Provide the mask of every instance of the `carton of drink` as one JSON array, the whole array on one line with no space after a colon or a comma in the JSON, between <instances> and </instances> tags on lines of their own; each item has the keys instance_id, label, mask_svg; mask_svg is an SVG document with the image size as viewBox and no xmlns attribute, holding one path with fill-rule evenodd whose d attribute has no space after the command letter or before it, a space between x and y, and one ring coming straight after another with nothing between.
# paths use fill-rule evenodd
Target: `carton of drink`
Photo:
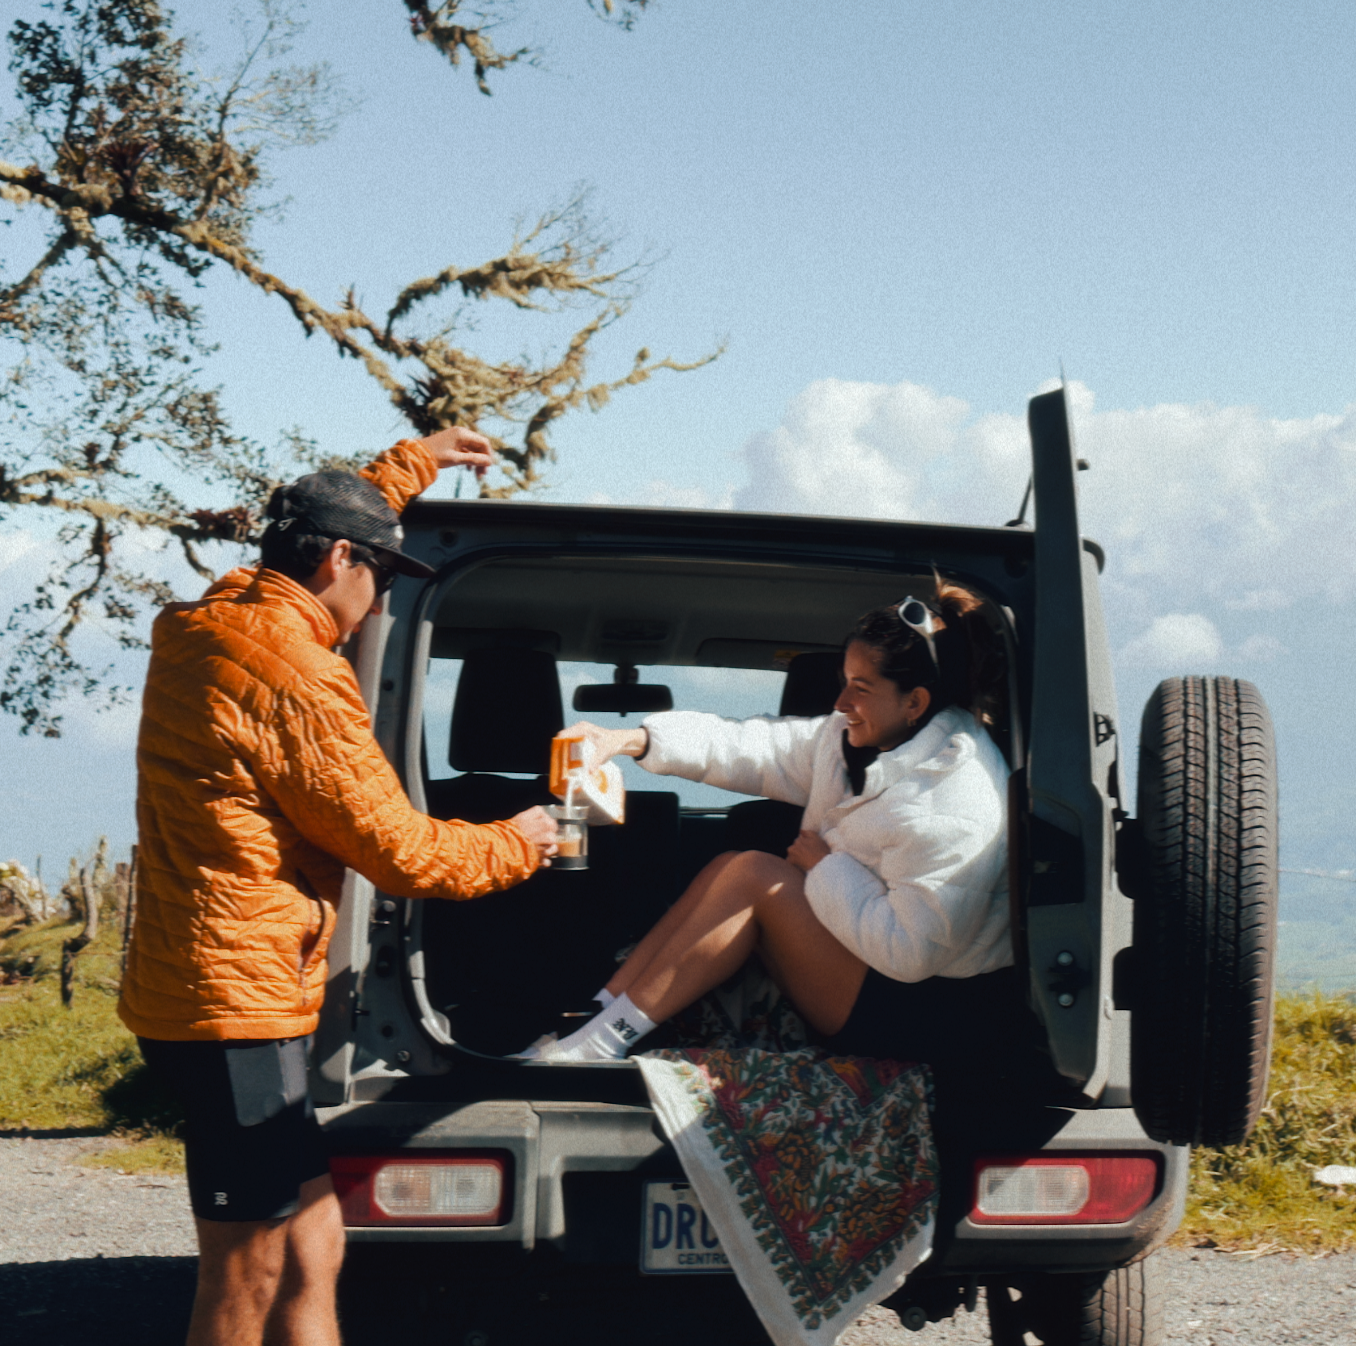
<instances>
[{"instance_id":1,"label":"carton of drink","mask_svg":"<svg viewBox=\"0 0 1356 1346\"><path fill-rule=\"evenodd\" d=\"M582 733L561 732L552 741L549 790L568 806L587 809L587 822L593 826L623 822L625 814L625 790L620 770L614 762L608 761L600 767L595 765L593 749Z\"/></svg>"}]
</instances>

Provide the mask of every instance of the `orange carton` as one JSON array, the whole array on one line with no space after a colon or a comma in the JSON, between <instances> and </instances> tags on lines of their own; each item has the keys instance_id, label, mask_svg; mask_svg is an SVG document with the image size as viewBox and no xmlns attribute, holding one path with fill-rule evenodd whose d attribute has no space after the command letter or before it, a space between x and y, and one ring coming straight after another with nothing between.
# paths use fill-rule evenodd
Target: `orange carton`
<instances>
[{"instance_id":1,"label":"orange carton","mask_svg":"<svg viewBox=\"0 0 1356 1346\"><path fill-rule=\"evenodd\" d=\"M584 775L586 739L582 733L573 735L561 732L552 739L549 781L549 792L563 799L568 790L571 776L577 780Z\"/></svg>"},{"instance_id":2,"label":"orange carton","mask_svg":"<svg viewBox=\"0 0 1356 1346\"><path fill-rule=\"evenodd\" d=\"M553 737L548 785L551 793L562 800L569 798L574 805L585 807L589 810L588 823L594 825L624 822L625 790L620 770L615 763L608 761L600 768L594 767L592 750L583 734L562 733Z\"/></svg>"}]
</instances>

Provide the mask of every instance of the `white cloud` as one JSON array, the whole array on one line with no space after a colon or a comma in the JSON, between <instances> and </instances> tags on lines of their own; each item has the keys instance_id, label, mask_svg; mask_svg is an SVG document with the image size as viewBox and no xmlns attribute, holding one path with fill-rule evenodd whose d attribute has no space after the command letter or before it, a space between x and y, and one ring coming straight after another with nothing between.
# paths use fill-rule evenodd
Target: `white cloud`
<instances>
[{"instance_id":1,"label":"white cloud","mask_svg":"<svg viewBox=\"0 0 1356 1346\"><path fill-rule=\"evenodd\" d=\"M126 680L134 686L130 700L97 709L76 698L62 704L63 732L74 739L92 744L99 749L131 749L135 747L139 729L141 713L141 699L137 692L137 686L144 676L144 670L138 669Z\"/></svg>"},{"instance_id":2,"label":"white cloud","mask_svg":"<svg viewBox=\"0 0 1356 1346\"><path fill-rule=\"evenodd\" d=\"M1123 662L1145 667L1178 671L1184 668L1215 663L1223 652L1223 642L1213 622L1202 614L1166 614L1155 619L1147 631L1127 645L1120 654Z\"/></svg>"},{"instance_id":3,"label":"white cloud","mask_svg":"<svg viewBox=\"0 0 1356 1346\"><path fill-rule=\"evenodd\" d=\"M4 572L37 550L41 544L33 534L24 529L14 529L0 534L0 572Z\"/></svg>"},{"instance_id":4,"label":"white cloud","mask_svg":"<svg viewBox=\"0 0 1356 1346\"><path fill-rule=\"evenodd\" d=\"M602 680L579 665L564 663L559 666L559 675L563 702L567 706L572 704L574 692L581 686L599 685Z\"/></svg>"},{"instance_id":5,"label":"white cloud","mask_svg":"<svg viewBox=\"0 0 1356 1346\"><path fill-rule=\"evenodd\" d=\"M733 487L728 486L722 491L714 493L702 486L682 487L673 484L664 479L654 479L649 482L638 503L659 508L710 509L728 509L732 507L734 496Z\"/></svg>"},{"instance_id":6,"label":"white cloud","mask_svg":"<svg viewBox=\"0 0 1356 1346\"><path fill-rule=\"evenodd\" d=\"M1264 416L1257 408L1167 404L1133 410L1098 411L1091 390L1075 382L1068 389L1077 452L1092 464L1079 479L1083 531L1103 542L1109 557L1107 583L1142 628L1167 606L1164 595L1186 594L1212 608L1259 613L1288 607L1295 593L1312 594L1315 584L1329 601L1356 595L1356 546L1350 521L1356 513L1356 411L1288 420ZM1000 525L1015 514L1029 473L1029 445L1024 412L976 416L964 402L907 382L893 385L821 380L794 398L779 428L752 436L742 452L749 479L734 495L736 508Z\"/></svg>"},{"instance_id":7,"label":"white cloud","mask_svg":"<svg viewBox=\"0 0 1356 1346\"><path fill-rule=\"evenodd\" d=\"M1294 600L1294 596L1273 587L1261 589L1250 590L1238 597L1227 600L1225 606L1231 610L1240 611L1275 611L1290 606Z\"/></svg>"},{"instance_id":8,"label":"white cloud","mask_svg":"<svg viewBox=\"0 0 1356 1346\"><path fill-rule=\"evenodd\" d=\"M1271 663L1289 652L1288 648L1280 641L1273 636L1261 633L1254 633L1241 642L1237 649L1237 656L1242 660L1257 663Z\"/></svg>"},{"instance_id":9,"label":"white cloud","mask_svg":"<svg viewBox=\"0 0 1356 1346\"><path fill-rule=\"evenodd\" d=\"M1015 512L1027 470L1024 426L1019 418L1000 416L973 418L966 403L914 384L882 385L829 379L813 383L794 399L778 429L751 437L743 452L751 480L734 494L734 506L738 509L949 521L982 516L998 523Z\"/></svg>"}]
</instances>

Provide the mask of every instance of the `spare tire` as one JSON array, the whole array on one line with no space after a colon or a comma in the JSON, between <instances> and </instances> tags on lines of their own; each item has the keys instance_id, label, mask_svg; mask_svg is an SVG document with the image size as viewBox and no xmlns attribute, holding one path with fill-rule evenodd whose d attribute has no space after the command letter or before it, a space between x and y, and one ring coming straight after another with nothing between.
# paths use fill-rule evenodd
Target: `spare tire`
<instances>
[{"instance_id":1,"label":"spare tire","mask_svg":"<svg viewBox=\"0 0 1356 1346\"><path fill-rule=\"evenodd\" d=\"M1139 752L1138 809L1147 879L1135 902L1131 1042L1131 1091L1136 1114L1149 1137L1161 1142L1216 1147L1240 1143L1253 1128L1264 1100L1270 1057L1277 900L1277 798L1274 737L1268 709L1254 685L1229 678L1169 678L1158 686L1143 713Z\"/></svg>"}]
</instances>

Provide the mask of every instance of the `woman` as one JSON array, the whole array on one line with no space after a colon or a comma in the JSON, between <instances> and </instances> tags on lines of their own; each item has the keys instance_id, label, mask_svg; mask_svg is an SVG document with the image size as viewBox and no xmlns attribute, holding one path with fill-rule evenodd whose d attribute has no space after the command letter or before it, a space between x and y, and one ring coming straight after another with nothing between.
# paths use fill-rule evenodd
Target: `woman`
<instances>
[{"instance_id":1,"label":"woman","mask_svg":"<svg viewBox=\"0 0 1356 1346\"><path fill-rule=\"evenodd\" d=\"M600 760L625 753L649 770L804 806L803 828L783 859L763 852L725 853L709 864L599 993L604 1010L575 1034L529 1052L538 1059L572 1061L621 1059L648 1031L734 974L754 951L802 1016L839 1053L945 1062L973 1051L994 1017L1008 1013L1013 997L1006 871L1006 762L980 722L985 683L1002 664L974 593L939 579L931 602L912 599L864 615L845 645L842 692L828 717L732 720L698 712L669 712L650 717L637 729L610 730L583 724Z\"/></svg>"}]
</instances>

